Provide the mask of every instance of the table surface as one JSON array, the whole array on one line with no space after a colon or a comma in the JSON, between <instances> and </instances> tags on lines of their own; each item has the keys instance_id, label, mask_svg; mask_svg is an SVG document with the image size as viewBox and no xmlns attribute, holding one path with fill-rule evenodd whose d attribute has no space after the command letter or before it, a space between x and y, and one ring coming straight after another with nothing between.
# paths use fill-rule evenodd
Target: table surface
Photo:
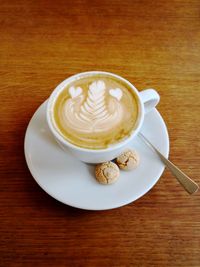
<instances>
[{"instance_id":1,"label":"table surface","mask_svg":"<svg viewBox=\"0 0 200 267\"><path fill-rule=\"evenodd\" d=\"M170 158L183 170L200 184L200 136L200 5L198 0L182 1L113 1L77 1L51 0L33 1L17 0L8 1L2 0L0 7L0 51L1 55L0 66L1 82L0 129L0 168L1 172L0 193L0 266L73 266L195 266L200 267L200 193L189 197L169 172L165 171L158 183L148 194L133 203L118 209L94 212L75 209L60 203L49 196L35 183L25 163L23 148L24 136L27 125L34 112L60 81L73 74L89 70L102 70L116 73L128 79L140 90L147 88L156 88L161 96L161 101L158 108L166 122L169 131L171 147Z\"/></svg>"}]
</instances>

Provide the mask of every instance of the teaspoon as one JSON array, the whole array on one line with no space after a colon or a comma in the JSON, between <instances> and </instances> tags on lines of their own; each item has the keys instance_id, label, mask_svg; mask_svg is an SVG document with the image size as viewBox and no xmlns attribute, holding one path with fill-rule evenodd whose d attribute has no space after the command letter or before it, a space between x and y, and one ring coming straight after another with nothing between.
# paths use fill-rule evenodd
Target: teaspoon
<instances>
[{"instance_id":1,"label":"teaspoon","mask_svg":"<svg viewBox=\"0 0 200 267\"><path fill-rule=\"evenodd\" d=\"M199 187L197 183L196 183L184 173L176 166L170 161L154 147L152 143L141 133L139 133L139 137L155 152L157 153L161 160L165 165L171 172L176 178L178 181L189 194L192 194L198 191Z\"/></svg>"}]
</instances>

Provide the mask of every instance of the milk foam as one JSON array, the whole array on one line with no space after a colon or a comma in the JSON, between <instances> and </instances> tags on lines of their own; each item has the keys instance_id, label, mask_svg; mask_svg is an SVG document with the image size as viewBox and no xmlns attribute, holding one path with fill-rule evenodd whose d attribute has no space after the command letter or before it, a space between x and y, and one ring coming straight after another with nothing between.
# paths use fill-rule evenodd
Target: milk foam
<instances>
[{"instance_id":1,"label":"milk foam","mask_svg":"<svg viewBox=\"0 0 200 267\"><path fill-rule=\"evenodd\" d=\"M76 132L85 133L98 133L105 132L109 131L118 125L122 121L124 114L124 109L123 105L120 101L123 94L120 88L114 88L107 91L105 83L101 80L97 80L90 84L88 91L87 96L84 96L83 91L81 87L69 87L69 93L71 98L67 99L61 112L61 122L66 128L70 128Z\"/></svg>"},{"instance_id":2,"label":"milk foam","mask_svg":"<svg viewBox=\"0 0 200 267\"><path fill-rule=\"evenodd\" d=\"M137 98L130 87L124 82L104 74L100 75L97 74L81 77L67 85L58 95L53 106L53 115L52 119L56 129L68 141L80 147L96 149L105 148L120 141L129 136L135 127L138 115L138 105Z\"/></svg>"}]
</instances>

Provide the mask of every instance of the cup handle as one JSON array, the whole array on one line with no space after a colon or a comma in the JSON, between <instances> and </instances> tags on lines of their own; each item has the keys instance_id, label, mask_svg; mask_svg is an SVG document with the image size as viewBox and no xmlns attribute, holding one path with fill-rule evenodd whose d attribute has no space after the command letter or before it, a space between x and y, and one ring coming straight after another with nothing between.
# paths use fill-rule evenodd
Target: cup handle
<instances>
[{"instance_id":1,"label":"cup handle","mask_svg":"<svg viewBox=\"0 0 200 267\"><path fill-rule=\"evenodd\" d=\"M158 93L153 89L147 89L145 90L144 90L140 92L139 91L139 95L140 97L142 102L143 102L145 110L145 113L147 113L153 109L158 103L160 99L160 97Z\"/></svg>"}]
</instances>

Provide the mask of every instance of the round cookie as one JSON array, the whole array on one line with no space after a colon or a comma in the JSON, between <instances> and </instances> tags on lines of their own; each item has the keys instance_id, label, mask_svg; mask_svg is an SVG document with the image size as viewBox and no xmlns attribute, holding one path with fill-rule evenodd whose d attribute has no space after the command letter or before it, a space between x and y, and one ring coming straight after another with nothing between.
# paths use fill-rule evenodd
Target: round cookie
<instances>
[{"instance_id":1,"label":"round cookie","mask_svg":"<svg viewBox=\"0 0 200 267\"><path fill-rule=\"evenodd\" d=\"M102 184L111 184L117 181L120 173L119 170L118 166L115 163L111 162L104 162L106 163L99 164L96 166L95 171L95 175L98 182Z\"/></svg>"},{"instance_id":2,"label":"round cookie","mask_svg":"<svg viewBox=\"0 0 200 267\"><path fill-rule=\"evenodd\" d=\"M140 161L139 156L137 152L129 149L129 150L124 151L121 155L116 158L116 162L119 168L123 170L130 170L134 169L138 166Z\"/></svg>"}]
</instances>

